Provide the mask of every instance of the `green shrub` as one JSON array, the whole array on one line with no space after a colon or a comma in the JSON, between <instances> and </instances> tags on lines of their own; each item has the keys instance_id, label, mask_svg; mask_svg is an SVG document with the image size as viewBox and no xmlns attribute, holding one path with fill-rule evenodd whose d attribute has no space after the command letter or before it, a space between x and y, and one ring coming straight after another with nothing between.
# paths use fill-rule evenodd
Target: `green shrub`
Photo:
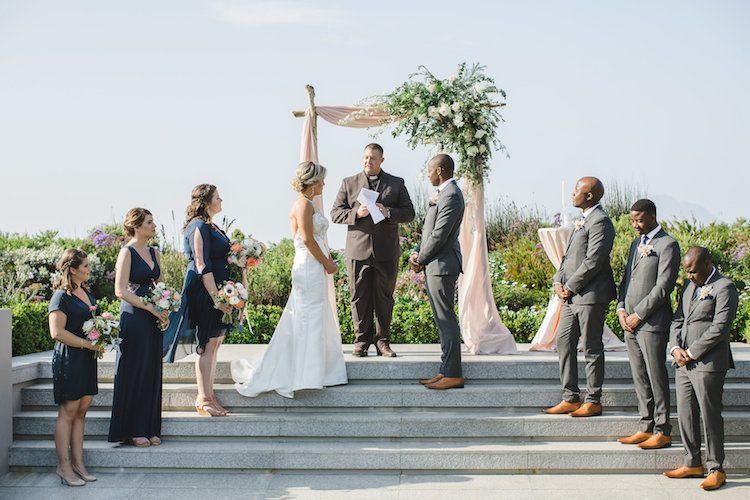
<instances>
[{"instance_id":1,"label":"green shrub","mask_svg":"<svg viewBox=\"0 0 750 500\"><path fill-rule=\"evenodd\" d=\"M294 245L292 239L284 238L277 244L272 244L264 254L260 265L249 270L248 275L248 303L284 306L291 291L291 271L294 258Z\"/></svg>"},{"instance_id":2,"label":"green shrub","mask_svg":"<svg viewBox=\"0 0 750 500\"><path fill-rule=\"evenodd\" d=\"M540 309L535 306L521 308L517 310L513 310L505 306L498 307L498 309L502 322L511 332L516 342L529 344L541 326L545 313L545 309Z\"/></svg>"},{"instance_id":3,"label":"green shrub","mask_svg":"<svg viewBox=\"0 0 750 500\"><path fill-rule=\"evenodd\" d=\"M37 302L17 303L12 305L12 356L18 356L38 352L50 350L54 347L54 341L50 335L47 315L48 301Z\"/></svg>"},{"instance_id":4,"label":"green shrub","mask_svg":"<svg viewBox=\"0 0 750 500\"><path fill-rule=\"evenodd\" d=\"M435 343L439 342L439 338L437 329L429 303L423 300L418 299L397 297L394 306L391 328L391 342L396 343Z\"/></svg>"},{"instance_id":5,"label":"green shrub","mask_svg":"<svg viewBox=\"0 0 750 500\"><path fill-rule=\"evenodd\" d=\"M251 328L248 328L246 322L241 333L237 327L228 333L223 343L234 344L267 344L270 340L280 319L283 309L281 306L261 304L256 305L248 304L247 309L247 314Z\"/></svg>"}]
</instances>

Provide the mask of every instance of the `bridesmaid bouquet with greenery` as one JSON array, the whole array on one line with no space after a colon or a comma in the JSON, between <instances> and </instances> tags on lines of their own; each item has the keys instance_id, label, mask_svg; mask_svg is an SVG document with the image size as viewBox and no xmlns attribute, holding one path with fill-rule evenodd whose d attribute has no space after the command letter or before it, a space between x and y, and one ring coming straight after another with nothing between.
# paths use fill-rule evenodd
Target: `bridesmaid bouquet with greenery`
<instances>
[{"instance_id":1,"label":"bridesmaid bouquet with greenery","mask_svg":"<svg viewBox=\"0 0 750 500\"><path fill-rule=\"evenodd\" d=\"M231 307L232 311L223 315L222 322L226 324L232 324L236 312L239 317L248 297L247 289L240 283L228 280L223 283L215 297L216 302L215 307L222 305L227 305Z\"/></svg>"},{"instance_id":2,"label":"bridesmaid bouquet with greenery","mask_svg":"<svg viewBox=\"0 0 750 500\"><path fill-rule=\"evenodd\" d=\"M144 305L153 304L154 309L157 314L165 312L169 313L179 311L181 304L181 295L177 290L163 282L159 282L154 285L149 295L141 297L141 301ZM163 323L159 325L163 331L166 328L167 324Z\"/></svg>"},{"instance_id":3,"label":"bridesmaid bouquet with greenery","mask_svg":"<svg viewBox=\"0 0 750 500\"><path fill-rule=\"evenodd\" d=\"M97 358L101 359L105 350L108 348L113 349L120 344L121 340L118 335L119 331L119 323L111 312L105 312L100 315L95 315L96 307L91 306L90 310L93 318L83 323L83 331L90 343L99 349L94 352Z\"/></svg>"},{"instance_id":4,"label":"bridesmaid bouquet with greenery","mask_svg":"<svg viewBox=\"0 0 750 500\"><path fill-rule=\"evenodd\" d=\"M230 242L230 250L228 254L227 260L230 265L236 266L242 269L254 267L260 264L262 255L267 249L266 245L250 236L242 238L232 239Z\"/></svg>"}]
</instances>

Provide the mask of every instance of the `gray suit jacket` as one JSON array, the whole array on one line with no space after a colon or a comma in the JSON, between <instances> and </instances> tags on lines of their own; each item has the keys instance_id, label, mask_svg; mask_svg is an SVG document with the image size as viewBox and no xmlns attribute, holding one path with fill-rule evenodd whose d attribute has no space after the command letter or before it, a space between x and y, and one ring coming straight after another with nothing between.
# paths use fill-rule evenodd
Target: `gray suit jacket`
<instances>
[{"instance_id":1,"label":"gray suit jacket","mask_svg":"<svg viewBox=\"0 0 750 500\"><path fill-rule=\"evenodd\" d=\"M403 179L389 174L381 170L380 181L377 190L380 194L378 202L390 209L391 216L375 225L370 216L356 219L356 213L360 205L357 199L362 188L370 188L367 176L363 171L353 176L343 179L341 187L334 202L330 215L333 222L348 225L345 253L348 258L356 260L366 260L373 256L376 261L398 260L400 254L399 243L398 224L411 222L414 218L415 212Z\"/></svg>"},{"instance_id":2,"label":"gray suit jacket","mask_svg":"<svg viewBox=\"0 0 750 500\"><path fill-rule=\"evenodd\" d=\"M670 348L677 347L688 349L696 361L695 369L702 371L725 371L734 367L730 346L730 329L736 315L738 304L738 292L733 282L722 275L717 270L705 286L712 287L711 291L702 300L698 296L693 301L693 295L696 287L691 281L687 281L683 288L679 304L674 316L670 333Z\"/></svg>"},{"instance_id":3,"label":"gray suit jacket","mask_svg":"<svg viewBox=\"0 0 750 500\"><path fill-rule=\"evenodd\" d=\"M615 234L614 226L604 210L599 206L590 212L584 220L583 226L572 234L560 266L554 277L554 281L562 284L574 293L569 300L571 304L593 304L608 303L616 298L616 288L610 263L610 253L613 245Z\"/></svg>"},{"instance_id":4,"label":"gray suit jacket","mask_svg":"<svg viewBox=\"0 0 750 500\"><path fill-rule=\"evenodd\" d=\"M425 275L459 275L462 271L462 259L458 237L465 206L462 193L455 181L449 183L441 190L435 203L430 202L425 218L421 241L415 250L419 254L418 263L425 266Z\"/></svg>"},{"instance_id":5,"label":"gray suit jacket","mask_svg":"<svg viewBox=\"0 0 750 500\"><path fill-rule=\"evenodd\" d=\"M648 242L653 248L648 255L643 255L639 250L641 238L636 238L631 245L624 276L620 285L617 309L623 308L627 314L636 313L642 320L636 331L669 332L673 314L670 299L679 272L680 262L680 250L678 242L662 229Z\"/></svg>"}]
</instances>

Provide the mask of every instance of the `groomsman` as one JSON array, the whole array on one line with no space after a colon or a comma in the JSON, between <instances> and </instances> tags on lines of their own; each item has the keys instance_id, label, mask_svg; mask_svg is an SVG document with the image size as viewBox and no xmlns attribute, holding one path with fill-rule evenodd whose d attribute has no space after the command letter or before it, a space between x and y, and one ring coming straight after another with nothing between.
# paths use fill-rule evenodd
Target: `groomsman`
<instances>
[{"instance_id":1,"label":"groomsman","mask_svg":"<svg viewBox=\"0 0 750 500\"><path fill-rule=\"evenodd\" d=\"M560 315L557 340L563 396L560 404L542 411L553 414L569 414L574 417L587 417L600 415L602 411L601 399L604 369L603 329L609 302L616 298L616 289L610 264L610 253L614 242L615 230L610 219L599 203L604 193L604 187L600 180L594 177L583 177L577 182L572 197L573 205L582 209L582 217L575 222L575 229L570 239L560 267L555 276L555 293L563 303ZM577 367L577 343L582 335L586 365L587 393L584 404L581 403Z\"/></svg>"},{"instance_id":2,"label":"groomsman","mask_svg":"<svg viewBox=\"0 0 750 500\"><path fill-rule=\"evenodd\" d=\"M638 433L617 440L624 444L635 444L644 449L656 449L671 446L670 402L669 383L666 365L666 352L672 315L670 298L679 272L680 252L678 241L668 235L657 221L656 206L650 199L640 199L633 204L630 211L631 225L639 235L631 244L624 276L620 285L617 314L625 335L631 369L638 401L640 420Z\"/></svg>"},{"instance_id":3,"label":"groomsman","mask_svg":"<svg viewBox=\"0 0 750 500\"><path fill-rule=\"evenodd\" d=\"M713 265L708 249L694 245L685 254L682 264L689 281L685 283L671 327L670 350L676 364L675 381L679 430L686 452L684 466L664 473L669 478L704 477L701 456L701 432L706 432L706 466L710 475L699 485L706 490L717 489L724 484L726 477L723 468L724 454L724 428L722 414L722 395L727 370L734 367L730 346L729 330L735 318L738 305L738 292L733 282L721 275ZM701 429L699 414L704 422Z\"/></svg>"},{"instance_id":4,"label":"groomsman","mask_svg":"<svg viewBox=\"0 0 750 500\"><path fill-rule=\"evenodd\" d=\"M410 264L415 272L425 271L425 282L430 303L437 326L441 343L442 361L438 374L432 378L419 381L427 388L441 390L464 387L464 378L462 374L460 328L455 312L455 295L457 278L462 271L462 259L458 237L465 206L463 196L453 177L454 163L450 155L440 154L429 160L427 174L432 185L437 187L436 193L432 196L425 217L421 241L410 258Z\"/></svg>"},{"instance_id":5,"label":"groomsman","mask_svg":"<svg viewBox=\"0 0 750 500\"><path fill-rule=\"evenodd\" d=\"M395 357L396 353L390 348L390 328L394 303L393 294L397 278L400 253L398 224L411 222L415 215L414 209L403 179L386 173L381 167L384 160L382 146L373 143L366 146L363 155L363 172L344 179L331 211L332 222L347 225L347 234L345 251L350 288L352 313L355 337L353 356L367 357L369 346L374 343L378 355ZM356 200L363 188L377 191L379 195L377 207L386 219L375 225L366 206ZM377 320L374 327L373 312Z\"/></svg>"}]
</instances>

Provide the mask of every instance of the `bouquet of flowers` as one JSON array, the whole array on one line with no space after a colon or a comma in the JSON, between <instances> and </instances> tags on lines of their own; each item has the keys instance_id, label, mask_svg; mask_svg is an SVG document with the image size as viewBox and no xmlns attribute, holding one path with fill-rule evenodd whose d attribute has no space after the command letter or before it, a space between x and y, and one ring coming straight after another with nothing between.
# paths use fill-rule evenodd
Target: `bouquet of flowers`
<instances>
[{"instance_id":1,"label":"bouquet of flowers","mask_svg":"<svg viewBox=\"0 0 750 500\"><path fill-rule=\"evenodd\" d=\"M181 294L164 282L157 282L154 286L150 294L141 298L141 302L145 305L150 303L153 304L155 312L159 313L168 312L174 312L178 311L181 305ZM163 330L166 325L161 325Z\"/></svg>"},{"instance_id":2,"label":"bouquet of flowers","mask_svg":"<svg viewBox=\"0 0 750 500\"><path fill-rule=\"evenodd\" d=\"M242 269L255 267L261 263L261 256L267 249L266 245L251 237L248 236L240 239L232 239L230 242L230 250L227 259L229 264L234 265Z\"/></svg>"},{"instance_id":3,"label":"bouquet of flowers","mask_svg":"<svg viewBox=\"0 0 750 500\"><path fill-rule=\"evenodd\" d=\"M221 305L228 305L233 308L232 312L223 314L222 322L226 324L232 324L235 310L240 311L244 308L248 295L246 288L241 283L237 283L227 279L219 289L215 298L216 302L215 308Z\"/></svg>"},{"instance_id":4,"label":"bouquet of flowers","mask_svg":"<svg viewBox=\"0 0 750 500\"><path fill-rule=\"evenodd\" d=\"M119 322L115 320L114 315L109 312L105 312L100 315L95 315L96 307L91 306L90 310L93 318L83 323L83 330L87 339L91 342L91 346L102 347L105 349L99 349L96 353L97 358L102 358L104 350L108 347L113 350L122 340L118 337L119 327Z\"/></svg>"}]
</instances>

